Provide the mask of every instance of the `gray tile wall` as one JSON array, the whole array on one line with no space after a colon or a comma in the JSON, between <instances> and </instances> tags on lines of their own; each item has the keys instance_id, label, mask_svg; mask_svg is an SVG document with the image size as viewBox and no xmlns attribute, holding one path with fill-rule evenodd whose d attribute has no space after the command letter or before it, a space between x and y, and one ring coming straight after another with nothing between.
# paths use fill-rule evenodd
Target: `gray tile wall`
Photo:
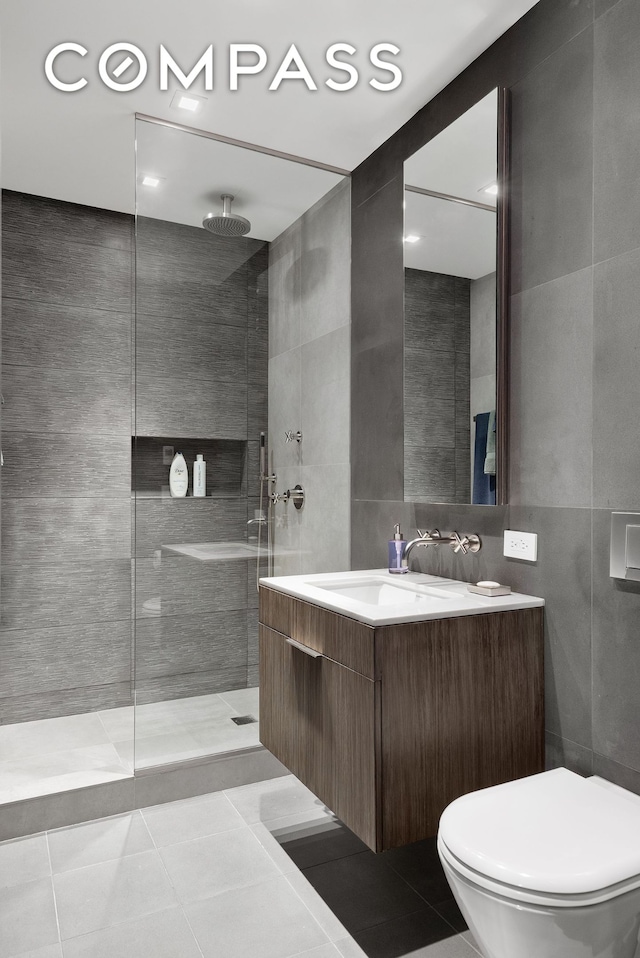
<instances>
[{"instance_id":1,"label":"gray tile wall","mask_svg":"<svg viewBox=\"0 0 640 958\"><path fill-rule=\"evenodd\" d=\"M142 701L241 687L254 680L257 624L247 611L255 606L255 562L240 561L229 570L164 557L161 572L153 567L163 545L188 541L244 539L254 507L258 430L267 428L267 245L254 240L218 241L203 231L147 219L137 225L136 409L132 391L133 219L128 216L6 191L3 197L3 454L2 620L0 630L0 723L23 721L129 704L132 696L132 410L142 436L135 445L135 489L160 493L168 478L162 462L162 442L183 446L189 462L202 451L208 463L207 500L176 501L159 498L138 500L135 530L139 676ZM154 617L143 603L161 597L163 615Z\"/></svg>"},{"instance_id":2,"label":"gray tile wall","mask_svg":"<svg viewBox=\"0 0 640 958\"><path fill-rule=\"evenodd\" d=\"M401 502L397 480L399 395L391 395L395 379L386 379L385 407L395 413L369 424L369 402L380 372L375 362L354 363L353 440L352 568L384 565L389 532L398 520L410 531L417 526L480 533L484 544L479 556L464 559L424 549L418 558L422 569L467 579L496 578L546 599L546 719L549 766L564 764L585 773L593 771L639 793L638 698L640 586L609 578L608 543L611 509L640 510L640 448L639 385L640 325L637 319L640 266L640 219L631 198L637 189L636 157L640 152L640 78L635 51L640 40L640 5L634 0L543 0L353 174L353 352L360 358L380 340L383 321L390 353L398 348L402 268L390 268L389 251L402 232L401 198L380 219L384 191L393 191L404 159L499 83L508 87L512 95L511 454L509 507L445 506ZM538 562L531 564L502 557L502 531L507 528L538 532ZM356 473L376 443L379 468L362 477ZM377 296L386 303L384 311L371 308Z\"/></svg>"},{"instance_id":3,"label":"gray tile wall","mask_svg":"<svg viewBox=\"0 0 640 958\"><path fill-rule=\"evenodd\" d=\"M9 723L127 704L131 702L131 522L130 489L132 261L133 223L129 216L6 191L3 195L2 359L4 399L2 431L3 454L2 617L0 629L0 722Z\"/></svg>"},{"instance_id":4,"label":"gray tile wall","mask_svg":"<svg viewBox=\"0 0 640 958\"><path fill-rule=\"evenodd\" d=\"M257 683L254 651L257 644L257 618L247 613L256 603L255 561L208 562L169 553L164 547L180 543L245 540L255 508L258 434L267 428L268 244L253 239L216 237L201 229L144 218L136 223L136 439L134 452L136 497L135 532L136 697L139 703L240 688ZM194 458L201 452L207 464L207 497L175 500L167 497L168 467L163 464L162 445L171 445L186 456L191 484Z\"/></svg>"},{"instance_id":5,"label":"gray tile wall","mask_svg":"<svg viewBox=\"0 0 640 958\"><path fill-rule=\"evenodd\" d=\"M276 505L275 540L276 552L275 575L349 569L350 509L349 472L350 438L350 181L344 179L271 244L269 266L269 430L270 468L278 475L277 492L302 484L306 497L303 510L297 512L291 503ZM285 430L302 431L302 443L285 443Z\"/></svg>"},{"instance_id":6,"label":"gray tile wall","mask_svg":"<svg viewBox=\"0 0 640 958\"><path fill-rule=\"evenodd\" d=\"M404 314L404 498L409 501L468 502L470 498L469 433L470 371L470 279L405 268Z\"/></svg>"}]
</instances>

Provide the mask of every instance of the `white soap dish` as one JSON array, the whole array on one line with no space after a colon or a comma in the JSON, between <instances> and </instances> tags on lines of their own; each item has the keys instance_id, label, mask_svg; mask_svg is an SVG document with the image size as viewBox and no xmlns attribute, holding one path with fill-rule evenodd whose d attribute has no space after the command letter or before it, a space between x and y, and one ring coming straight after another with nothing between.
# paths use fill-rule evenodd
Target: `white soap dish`
<instances>
[{"instance_id":1,"label":"white soap dish","mask_svg":"<svg viewBox=\"0 0 640 958\"><path fill-rule=\"evenodd\" d=\"M503 585L494 581L481 581L475 584L468 583L467 588L469 592L492 597L510 594L511 592L511 587L507 585Z\"/></svg>"}]
</instances>

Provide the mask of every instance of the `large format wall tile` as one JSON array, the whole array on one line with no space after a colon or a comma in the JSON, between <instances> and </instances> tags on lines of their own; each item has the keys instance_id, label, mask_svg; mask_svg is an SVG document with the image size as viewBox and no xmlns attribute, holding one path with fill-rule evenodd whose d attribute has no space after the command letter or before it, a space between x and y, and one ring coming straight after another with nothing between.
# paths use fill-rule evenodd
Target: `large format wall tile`
<instances>
[{"instance_id":1,"label":"large format wall tile","mask_svg":"<svg viewBox=\"0 0 640 958\"><path fill-rule=\"evenodd\" d=\"M227 324L247 328L247 261L264 245L260 242L243 238L223 238L217 237L201 229L139 217L137 225L136 248L136 308L143 314L168 315L177 320L202 319L217 324Z\"/></svg>"},{"instance_id":2,"label":"large format wall tile","mask_svg":"<svg viewBox=\"0 0 640 958\"><path fill-rule=\"evenodd\" d=\"M123 213L55 200L50 198L3 190L2 195L2 214L3 232L19 237L34 236L47 239L53 246L64 242L90 246L100 246L129 251L133 248L133 217Z\"/></svg>"},{"instance_id":3,"label":"large format wall tile","mask_svg":"<svg viewBox=\"0 0 640 958\"><path fill-rule=\"evenodd\" d=\"M595 510L593 533L594 568L593 585L593 745L594 751L613 761L640 771L640 742L638 736L640 713L637 678L640 673L640 645L638 641L638 623L640 615L640 583L613 579L609 576L609 551L611 516L610 510Z\"/></svg>"},{"instance_id":4,"label":"large format wall tile","mask_svg":"<svg viewBox=\"0 0 640 958\"><path fill-rule=\"evenodd\" d=\"M637 53L640 30L640 7L635 0L620 0L615 7L597 21L595 27L594 100L594 261L598 262L640 246L640 219L636 202L630 199L636 194L638 179L637 157L640 150L640 118L637 107L640 91L640 66Z\"/></svg>"},{"instance_id":5,"label":"large format wall tile","mask_svg":"<svg viewBox=\"0 0 640 958\"><path fill-rule=\"evenodd\" d=\"M269 455L268 471L273 470L275 465L281 470L285 467L295 467L299 464L301 456L301 446L296 442L285 443L285 433L289 430L295 431L301 428L300 417L302 398L302 350L297 347L269 358L268 364L269 424L269 436L271 447L268 451Z\"/></svg>"},{"instance_id":6,"label":"large format wall tile","mask_svg":"<svg viewBox=\"0 0 640 958\"><path fill-rule=\"evenodd\" d=\"M182 378L185 389L189 389L192 381L212 383L246 381L247 375L247 329L236 326L222 325L198 316L188 316L177 319L171 315L157 316L144 315L138 311L136 318L136 372L147 377L172 378Z\"/></svg>"},{"instance_id":7,"label":"large format wall tile","mask_svg":"<svg viewBox=\"0 0 640 958\"><path fill-rule=\"evenodd\" d=\"M512 88L512 163L511 220L512 292L519 292L588 266L592 261L592 215L593 27L585 30L547 59Z\"/></svg>"},{"instance_id":8,"label":"large format wall tile","mask_svg":"<svg viewBox=\"0 0 640 958\"><path fill-rule=\"evenodd\" d=\"M351 427L352 499L402 499L404 487L403 392L403 361L402 335L398 339L364 351L352 352L351 381Z\"/></svg>"},{"instance_id":9,"label":"large format wall tile","mask_svg":"<svg viewBox=\"0 0 640 958\"><path fill-rule=\"evenodd\" d=\"M268 295L269 307L269 359L274 358L300 345L301 281L300 271L301 243L300 231L295 224L270 243L269 258Z\"/></svg>"},{"instance_id":10,"label":"large format wall tile","mask_svg":"<svg viewBox=\"0 0 640 958\"><path fill-rule=\"evenodd\" d=\"M93 436L101 434L113 437L130 435L131 419L130 390L130 372L115 375L111 373L81 372L74 370L4 366L2 372L2 385L5 402L3 409L3 431L21 433L87 433Z\"/></svg>"},{"instance_id":11,"label":"large format wall tile","mask_svg":"<svg viewBox=\"0 0 640 958\"><path fill-rule=\"evenodd\" d=\"M304 573L345 571L350 569L350 547L349 536L345 534L350 524L350 504L349 500L350 478L349 463L335 465L315 466L302 466L300 473L300 481L305 491L306 503L313 506L305 520L300 526L300 546Z\"/></svg>"},{"instance_id":12,"label":"large format wall tile","mask_svg":"<svg viewBox=\"0 0 640 958\"><path fill-rule=\"evenodd\" d=\"M415 452L417 456L420 450L431 444L443 448L456 448L456 422L457 412L455 400L451 398L437 398L426 395L419 387L415 390L415 394L406 387L404 423L405 427L405 461L408 454L408 447L418 447ZM467 438L465 451L468 473L469 469L468 417L468 413L466 418Z\"/></svg>"},{"instance_id":13,"label":"large format wall tile","mask_svg":"<svg viewBox=\"0 0 640 958\"><path fill-rule=\"evenodd\" d=\"M42 694L56 691L131 681L131 623L129 619L118 621L89 623L53 628L9 630L0 633L0 698Z\"/></svg>"},{"instance_id":14,"label":"large format wall tile","mask_svg":"<svg viewBox=\"0 0 640 958\"><path fill-rule=\"evenodd\" d=\"M19 236L3 231L2 281L3 298L20 299L56 305L84 307L125 312L131 310L131 255L128 251L98 246L84 246L66 241L53 242L45 236Z\"/></svg>"},{"instance_id":15,"label":"large format wall tile","mask_svg":"<svg viewBox=\"0 0 640 958\"><path fill-rule=\"evenodd\" d=\"M228 382L200 382L170 376L170 369L163 378L142 372L136 378L136 433L142 436L161 436L242 439L247 438L247 399L248 389L246 381Z\"/></svg>"},{"instance_id":16,"label":"large format wall tile","mask_svg":"<svg viewBox=\"0 0 640 958\"><path fill-rule=\"evenodd\" d=\"M215 672L219 679L209 691L220 691L244 684L247 662L247 612L243 610L204 615L183 615L178 622L173 617L162 617L139 619L136 625L136 679L145 680L202 671Z\"/></svg>"},{"instance_id":17,"label":"large format wall tile","mask_svg":"<svg viewBox=\"0 0 640 958\"><path fill-rule=\"evenodd\" d=\"M585 269L514 296L511 301L511 338L510 498L516 505L591 506L592 354L593 324L592 269Z\"/></svg>"},{"instance_id":18,"label":"large format wall tile","mask_svg":"<svg viewBox=\"0 0 640 958\"><path fill-rule=\"evenodd\" d=\"M86 713L104 709L112 709L134 705L133 682L130 681L62 689L49 692L35 692L0 699L0 715L5 723L28 722ZM104 808L99 806L96 810L96 815L104 816ZM133 723L127 738L133 738Z\"/></svg>"},{"instance_id":19,"label":"large format wall tile","mask_svg":"<svg viewBox=\"0 0 640 958\"><path fill-rule=\"evenodd\" d=\"M591 692L592 674L591 651L591 509L539 508L510 506L509 528L538 534L538 559L535 564L512 559L502 559L498 580L509 583L517 591L540 596L545 599L545 693L546 729L585 748L591 748Z\"/></svg>"},{"instance_id":20,"label":"large format wall tile","mask_svg":"<svg viewBox=\"0 0 640 958\"><path fill-rule=\"evenodd\" d=\"M22 300L11 300L4 297L2 309L2 362L9 365L71 369L87 372L125 374L130 376L131 358L131 313L105 309L96 309L48 304Z\"/></svg>"},{"instance_id":21,"label":"large format wall tile","mask_svg":"<svg viewBox=\"0 0 640 958\"><path fill-rule=\"evenodd\" d=\"M456 345L455 301L456 277L448 275L407 268L404 270L405 288L404 329L406 347L434 351L453 351Z\"/></svg>"},{"instance_id":22,"label":"large format wall tile","mask_svg":"<svg viewBox=\"0 0 640 958\"><path fill-rule=\"evenodd\" d=\"M305 343L301 348L301 388L300 427L303 433L302 460L305 466L344 463L349 462L350 418L349 412L350 394L350 326L346 325Z\"/></svg>"},{"instance_id":23,"label":"large format wall tile","mask_svg":"<svg viewBox=\"0 0 640 958\"><path fill-rule=\"evenodd\" d=\"M351 264L350 195L350 178L346 178L302 216L301 230L300 295L300 343L306 343L350 323L350 268Z\"/></svg>"},{"instance_id":24,"label":"large format wall tile","mask_svg":"<svg viewBox=\"0 0 640 958\"><path fill-rule=\"evenodd\" d=\"M82 434L47 434L30 433L26 435L5 431L2 440L4 463L2 471L2 495L4 499L20 497L51 497L110 498L123 497L130 498L131 486L131 442L128 434L117 437Z\"/></svg>"},{"instance_id":25,"label":"large format wall tile","mask_svg":"<svg viewBox=\"0 0 640 958\"><path fill-rule=\"evenodd\" d=\"M404 497L407 501L446 502L456 501L456 451L452 444L448 449L441 444L429 445L424 444L419 446L406 445L404 451Z\"/></svg>"},{"instance_id":26,"label":"large format wall tile","mask_svg":"<svg viewBox=\"0 0 640 958\"><path fill-rule=\"evenodd\" d=\"M160 563L150 559L138 559L135 563L135 581L136 615L143 618L149 614L158 615L158 607L162 616L176 617L176 627L179 631L181 616L221 611L246 609L246 560L204 561L164 553Z\"/></svg>"},{"instance_id":27,"label":"large format wall tile","mask_svg":"<svg viewBox=\"0 0 640 958\"><path fill-rule=\"evenodd\" d=\"M45 560L129 558L131 553L131 505L128 499L62 498L37 498L7 499L2 507L2 562L10 566L29 560Z\"/></svg>"},{"instance_id":28,"label":"large format wall tile","mask_svg":"<svg viewBox=\"0 0 640 958\"><path fill-rule=\"evenodd\" d=\"M2 629L35 629L129 618L131 603L131 579L130 560L70 560L24 562L14 566L5 566L2 570Z\"/></svg>"},{"instance_id":29,"label":"large format wall tile","mask_svg":"<svg viewBox=\"0 0 640 958\"><path fill-rule=\"evenodd\" d=\"M385 224L395 224L401 215L404 196L404 177L400 173L361 205L352 209L352 349L354 356L373 347L389 343L402 344L404 283L403 274L403 245L400 220L398 233ZM402 383L391 380L387 382L387 390L401 389Z\"/></svg>"},{"instance_id":30,"label":"large format wall tile","mask_svg":"<svg viewBox=\"0 0 640 958\"><path fill-rule=\"evenodd\" d=\"M183 499L164 498L154 499L137 499L135 506L135 528L136 556L141 557L151 557L156 550L174 544L245 540L247 533L247 504L245 498L216 500L209 497L200 499L191 497Z\"/></svg>"},{"instance_id":31,"label":"large format wall tile","mask_svg":"<svg viewBox=\"0 0 640 958\"><path fill-rule=\"evenodd\" d=\"M640 408L640 377L638 373L638 359L640 355L640 325L638 321L638 303L640 299L640 249L598 265L594 270L594 353L593 376L593 507L609 507L623 509L640 509L640 418L637 413Z\"/></svg>"}]
</instances>

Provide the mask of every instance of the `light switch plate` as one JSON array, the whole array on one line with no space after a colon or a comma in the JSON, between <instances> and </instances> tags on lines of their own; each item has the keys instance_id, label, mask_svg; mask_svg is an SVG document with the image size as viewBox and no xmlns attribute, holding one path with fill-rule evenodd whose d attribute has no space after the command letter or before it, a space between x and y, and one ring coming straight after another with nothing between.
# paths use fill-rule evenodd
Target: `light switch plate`
<instances>
[{"instance_id":1,"label":"light switch plate","mask_svg":"<svg viewBox=\"0 0 640 958\"><path fill-rule=\"evenodd\" d=\"M537 560L537 534L509 530L505 530L504 535L504 547L503 552L504 556L533 562Z\"/></svg>"}]
</instances>

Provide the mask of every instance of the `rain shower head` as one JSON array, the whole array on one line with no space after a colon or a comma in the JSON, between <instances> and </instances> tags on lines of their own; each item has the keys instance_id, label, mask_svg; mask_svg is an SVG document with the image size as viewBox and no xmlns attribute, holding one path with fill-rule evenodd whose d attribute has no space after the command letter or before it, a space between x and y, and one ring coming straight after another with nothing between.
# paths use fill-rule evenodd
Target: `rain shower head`
<instances>
[{"instance_id":1,"label":"rain shower head","mask_svg":"<svg viewBox=\"0 0 640 958\"><path fill-rule=\"evenodd\" d=\"M216 235L231 237L244 235L250 231L251 227L250 221L244 217L231 214L231 206L234 196L230 194L223 194L221 197L223 204L223 208L220 214L209 213L203 220L203 227Z\"/></svg>"}]
</instances>

